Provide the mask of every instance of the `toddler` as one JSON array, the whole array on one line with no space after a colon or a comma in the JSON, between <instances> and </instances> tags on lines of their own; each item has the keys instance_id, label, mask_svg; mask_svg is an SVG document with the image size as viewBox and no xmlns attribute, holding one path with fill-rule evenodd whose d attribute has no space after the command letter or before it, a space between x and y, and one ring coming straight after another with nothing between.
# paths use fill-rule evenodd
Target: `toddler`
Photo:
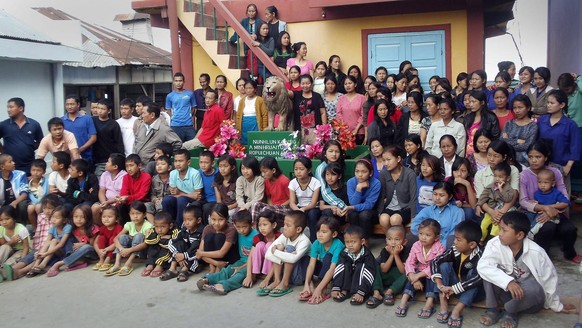
<instances>
[{"instance_id":1,"label":"toddler","mask_svg":"<svg viewBox=\"0 0 582 328\"><path fill-rule=\"evenodd\" d=\"M172 254L169 249L168 245L171 239L176 238L180 230L174 227L173 220L169 213L162 211L157 213L154 218L154 228L149 230L146 234L145 243L147 246L147 255L145 272L150 271L150 277L157 278L161 278L161 280L167 280L174 277L163 276L165 270L169 268L172 261Z\"/></svg>"},{"instance_id":2,"label":"toddler","mask_svg":"<svg viewBox=\"0 0 582 328\"><path fill-rule=\"evenodd\" d=\"M111 260L114 260L114 256L113 252L115 249L115 239L124 228L119 224L120 218L118 209L114 206L110 205L102 210L101 219L103 225L99 229L99 233L96 238L95 249L99 258L98 263L91 269L98 271L108 271L112 266Z\"/></svg>"},{"instance_id":3,"label":"toddler","mask_svg":"<svg viewBox=\"0 0 582 328\"><path fill-rule=\"evenodd\" d=\"M556 188L555 176L552 170L547 169L543 169L537 174L538 180L538 189L534 194L534 198L535 202L541 205L548 205L553 207L559 211L562 212L568 208L571 204L570 200ZM536 219L528 235L531 240L539 231L544 223L539 223ZM560 222L560 218L564 214L560 214L558 217L548 221L559 225Z\"/></svg>"}]
</instances>

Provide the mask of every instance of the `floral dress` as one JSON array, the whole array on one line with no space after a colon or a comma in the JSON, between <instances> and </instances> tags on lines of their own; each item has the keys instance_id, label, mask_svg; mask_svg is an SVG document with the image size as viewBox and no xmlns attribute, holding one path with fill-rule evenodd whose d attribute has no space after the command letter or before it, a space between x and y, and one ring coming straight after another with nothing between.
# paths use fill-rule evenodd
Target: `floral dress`
<instances>
[{"instance_id":1,"label":"floral dress","mask_svg":"<svg viewBox=\"0 0 582 328\"><path fill-rule=\"evenodd\" d=\"M302 143L311 144L315 142L315 135L313 132L316 126L322 124L322 119L320 109L325 107L322 97L318 93L312 92L312 98L305 98L302 91L298 92L294 92L294 98L295 126L295 130L300 130Z\"/></svg>"}]
</instances>

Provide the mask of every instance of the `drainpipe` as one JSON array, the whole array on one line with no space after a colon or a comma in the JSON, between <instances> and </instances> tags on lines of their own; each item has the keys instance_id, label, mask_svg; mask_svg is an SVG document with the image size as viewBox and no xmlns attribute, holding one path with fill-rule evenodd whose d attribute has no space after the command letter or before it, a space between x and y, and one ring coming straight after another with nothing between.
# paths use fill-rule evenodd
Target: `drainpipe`
<instances>
[{"instance_id":1,"label":"drainpipe","mask_svg":"<svg viewBox=\"0 0 582 328\"><path fill-rule=\"evenodd\" d=\"M179 31L179 20L177 16L177 5L176 0L166 0L168 19L170 31L171 44L172 56L172 63L173 73L177 72L182 71L180 57Z\"/></svg>"}]
</instances>

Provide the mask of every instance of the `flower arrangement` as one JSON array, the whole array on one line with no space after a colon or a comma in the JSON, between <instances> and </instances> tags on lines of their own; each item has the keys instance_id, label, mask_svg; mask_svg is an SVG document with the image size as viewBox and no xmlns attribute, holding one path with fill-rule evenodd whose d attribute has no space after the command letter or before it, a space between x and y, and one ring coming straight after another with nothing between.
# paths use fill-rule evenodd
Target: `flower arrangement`
<instances>
[{"instance_id":1,"label":"flower arrangement","mask_svg":"<svg viewBox=\"0 0 582 328\"><path fill-rule=\"evenodd\" d=\"M290 134L291 140L283 139L280 144L282 150L281 157L285 159L289 159L293 160L299 157L304 156L313 159L318 157L322 152L325 143L330 140L338 140L341 144L344 150L352 149L356 146L355 141L355 137L351 132L346 123L340 120L332 120L331 124L327 124L317 125L314 131L316 138L316 142L312 144L308 144L304 143L300 145L298 138L299 131L296 131Z\"/></svg>"},{"instance_id":2,"label":"flower arrangement","mask_svg":"<svg viewBox=\"0 0 582 328\"><path fill-rule=\"evenodd\" d=\"M235 126L235 122L231 120L226 120L222 122L219 135L215 139L215 143L208 149L217 157L218 157L224 154L228 151L229 155L233 156L235 158L242 158L246 156L246 148L240 143L239 138L239 132Z\"/></svg>"}]
</instances>

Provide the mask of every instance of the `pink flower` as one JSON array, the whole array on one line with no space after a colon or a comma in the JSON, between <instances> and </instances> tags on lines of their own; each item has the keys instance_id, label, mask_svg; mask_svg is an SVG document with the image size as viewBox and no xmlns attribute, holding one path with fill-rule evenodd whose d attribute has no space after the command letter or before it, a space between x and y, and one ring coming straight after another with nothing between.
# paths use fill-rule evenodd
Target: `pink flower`
<instances>
[{"instance_id":1,"label":"pink flower","mask_svg":"<svg viewBox=\"0 0 582 328\"><path fill-rule=\"evenodd\" d=\"M215 143L208 149L217 157L223 155L226 151L227 146L225 144L221 143Z\"/></svg>"}]
</instances>

